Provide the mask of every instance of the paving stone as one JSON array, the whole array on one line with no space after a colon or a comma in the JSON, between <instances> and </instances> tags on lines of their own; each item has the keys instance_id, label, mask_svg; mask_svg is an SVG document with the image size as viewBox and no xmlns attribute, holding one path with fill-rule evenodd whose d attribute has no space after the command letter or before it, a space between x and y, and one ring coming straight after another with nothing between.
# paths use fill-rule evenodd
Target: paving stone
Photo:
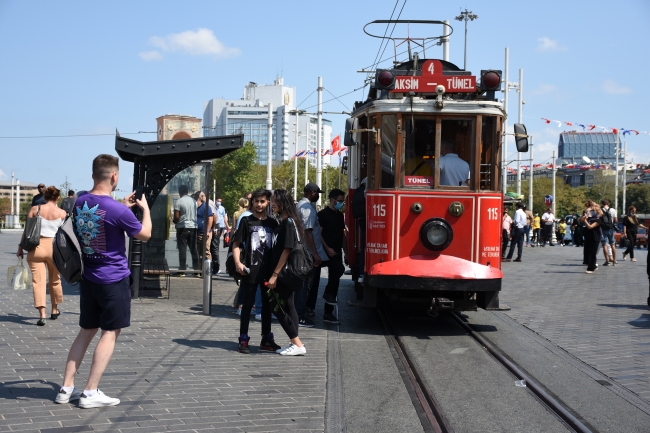
<instances>
[{"instance_id":1,"label":"paving stone","mask_svg":"<svg viewBox=\"0 0 650 433\"><path fill-rule=\"evenodd\" d=\"M620 261L618 266L601 267L593 274L586 274L582 261L582 248L566 247L547 248L524 248L523 263L503 263L504 280L500 300L512 308L507 314L516 321L534 331L650 402L650 394L643 394L644 389L650 391L650 367L647 356L650 343L650 311L646 303L648 295L648 277L646 273L647 249L635 250L638 262ZM602 251L598 257L602 261Z\"/></svg>"}]
</instances>

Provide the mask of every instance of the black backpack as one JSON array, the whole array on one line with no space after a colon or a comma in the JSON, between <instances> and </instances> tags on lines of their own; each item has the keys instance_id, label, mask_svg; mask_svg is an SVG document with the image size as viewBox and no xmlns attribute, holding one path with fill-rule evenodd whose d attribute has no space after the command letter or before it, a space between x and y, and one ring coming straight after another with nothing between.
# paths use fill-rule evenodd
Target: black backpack
<instances>
[{"instance_id":1,"label":"black backpack","mask_svg":"<svg viewBox=\"0 0 650 433\"><path fill-rule=\"evenodd\" d=\"M601 229L606 230L611 230L613 227L613 220L610 212L610 208L606 209L608 210L603 211L603 214L600 219L600 225Z\"/></svg>"},{"instance_id":2,"label":"black backpack","mask_svg":"<svg viewBox=\"0 0 650 433\"><path fill-rule=\"evenodd\" d=\"M58 229L53 241L53 262L63 278L70 284L74 284L80 282L83 278L84 268L81 248L75 233L74 226L73 217L69 214Z\"/></svg>"},{"instance_id":3,"label":"black backpack","mask_svg":"<svg viewBox=\"0 0 650 433\"><path fill-rule=\"evenodd\" d=\"M296 235L296 240L285 265L278 274L278 280L285 286L292 290L297 291L301 289L305 281L310 275L313 268L313 258L304 243L300 239L296 224L293 220L289 218L289 222L293 224Z\"/></svg>"},{"instance_id":4,"label":"black backpack","mask_svg":"<svg viewBox=\"0 0 650 433\"><path fill-rule=\"evenodd\" d=\"M366 196L365 198L366 183L362 184L356 189L352 199L351 207L353 216L358 219L366 217Z\"/></svg>"}]
</instances>

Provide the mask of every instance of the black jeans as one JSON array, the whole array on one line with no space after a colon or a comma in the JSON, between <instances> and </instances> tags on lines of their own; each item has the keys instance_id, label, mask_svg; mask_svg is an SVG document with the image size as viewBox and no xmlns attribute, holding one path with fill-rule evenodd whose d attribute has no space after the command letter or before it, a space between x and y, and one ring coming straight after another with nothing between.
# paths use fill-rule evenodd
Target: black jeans
<instances>
[{"instance_id":1,"label":"black jeans","mask_svg":"<svg viewBox=\"0 0 650 433\"><path fill-rule=\"evenodd\" d=\"M248 334L251 310L255 302L255 298L258 286L258 284L247 283L241 282L240 288L244 294L243 306L242 307L240 323L240 335ZM271 317L272 311L268 296L264 287L262 286L262 310L261 314L262 318L262 336L268 335L271 331Z\"/></svg>"},{"instance_id":2,"label":"black jeans","mask_svg":"<svg viewBox=\"0 0 650 433\"><path fill-rule=\"evenodd\" d=\"M543 246L547 240L550 246L551 244L552 246L552 239L553 225L544 225L542 228L542 244Z\"/></svg>"},{"instance_id":3,"label":"black jeans","mask_svg":"<svg viewBox=\"0 0 650 433\"><path fill-rule=\"evenodd\" d=\"M192 268L195 270L200 270L198 254L196 246L197 229L191 228L177 228L177 247L179 251L179 270L186 270L187 268L186 260L187 252L187 248L189 247L192 260Z\"/></svg>"},{"instance_id":4,"label":"black jeans","mask_svg":"<svg viewBox=\"0 0 650 433\"><path fill-rule=\"evenodd\" d=\"M318 294L320 279L320 275L322 267L328 267L328 281L324 293L334 296L335 299L337 296L341 277L345 270L343 262L342 254L338 254L329 258L328 261L322 262L320 267L314 268L312 275L312 282L307 301L307 308L315 309ZM334 306L325 303L324 312L326 314L331 314L334 310Z\"/></svg>"},{"instance_id":5,"label":"black jeans","mask_svg":"<svg viewBox=\"0 0 650 433\"><path fill-rule=\"evenodd\" d=\"M509 234L508 230L504 229L502 229L502 252L501 254L502 258L505 258L509 240Z\"/></svg>"},{"instance_id":6,"label":"black jeans","mask_svg":"<svg viewBox=\"0 0 650 433\"><path fill-rule=\"evenodd\" d=\"M584 246L586 255L587 269L588 271L592 271L596 270L596 265L598 248L600 243L600 237L596 238L594 233L590 230L587 230L585 234L584 241ZM596 228L592 230L598 230L598 228Z\"/></svg>"},{"instance_id":7,"label":"black jeans","mask_svg":"<svg viewBox=\"0 0 650 433\"><path fill-rule=\"evenodd\" d=\"M217 228L217 231L212 233L212 236L210 246L210 251L212 258L212 273L216 273L220 270L219 247L219 243L220 233Z\"/></svg>"},{"instance_id":8,"label":"black jeans","mask_svg":"<svg viewBox=\"0 0 650 433\"><path fill-rule=\"evenodd\" d=\"M631 259L635 258L634 257L634 250L636 242L636 237L637 233L635 232L631 232L627 231L628 246L624 254L629 254Z\"/></svg>"},{"instance_id":9,"label":"black jeans","mask_svg":"<svg viewBox=\"0 0 650 433\"><path fill-rule=\"evenodd\" d=\"M507 258L512 259L514 252L515 244L517 247L517 259L521 259L524 239L524 228L515 228L515 230L510 246L509 252Z\"/></svg>"},{"instance_id":10,"label":"black jeans","mask_svg":"<svg viewBox=\"0 0 650 433\"><path fill-rule=\"evenodd\" d=\"M299 320L294 301L294 291L279 284L275 287L275 291L280 299L282 300L282 304L275 310L277 304L274 296L271 301L271 306L274 310L275 315L286 334L291 339L295 338L299 336Z\"/></svg>"}]
</instances>

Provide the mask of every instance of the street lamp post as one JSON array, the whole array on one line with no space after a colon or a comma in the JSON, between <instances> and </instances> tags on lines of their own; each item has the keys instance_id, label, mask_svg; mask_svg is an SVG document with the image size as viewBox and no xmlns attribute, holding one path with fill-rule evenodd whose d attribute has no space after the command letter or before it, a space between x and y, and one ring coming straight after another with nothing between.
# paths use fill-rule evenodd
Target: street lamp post
<instances>
[{"instance_id":1,"label":"street lamp post","mask_svg":"<svg viewBox=\"0 0 650 433\"><path fill-rule=\"evenodd\" d=\"M459 21L465 21L465 26L464 59L464 65L463 69L466 70L466 65L467 43L467 25L468 21L478 19L478 15L473 14L472 12L465 9L465 11L461 11L460 15L454 18Z\"/></svg>"}]
</instances>

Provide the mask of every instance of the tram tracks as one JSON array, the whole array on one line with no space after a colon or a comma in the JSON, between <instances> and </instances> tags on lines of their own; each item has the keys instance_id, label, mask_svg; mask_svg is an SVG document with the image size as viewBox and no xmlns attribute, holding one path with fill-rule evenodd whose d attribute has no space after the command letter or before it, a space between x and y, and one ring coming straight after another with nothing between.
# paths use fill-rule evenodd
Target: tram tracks
<instances>
[{"instance_id":1,"label":"tram tracks","mask_svg":"<svg viewBox=\"0 0 650 433\"><path fill-rule=\"evenodd\" d=\"M425 375L411 355L404 339L399 336L385 312L378 310L379 315L386 331L385 337L403 381L411 398L424 430L428 432L454 432L453 428L445 417L438 402L427 384ZM450 313L453 322L472 338L476 343L489 353L494 360L519 380L525 381L525 385L546 408L564 423L566 427L580 433L595 432L559 401L545 390L541 385L514 362L506 357L498 347L473 329L457 313Z\"/></svg>"}]
</instances>

